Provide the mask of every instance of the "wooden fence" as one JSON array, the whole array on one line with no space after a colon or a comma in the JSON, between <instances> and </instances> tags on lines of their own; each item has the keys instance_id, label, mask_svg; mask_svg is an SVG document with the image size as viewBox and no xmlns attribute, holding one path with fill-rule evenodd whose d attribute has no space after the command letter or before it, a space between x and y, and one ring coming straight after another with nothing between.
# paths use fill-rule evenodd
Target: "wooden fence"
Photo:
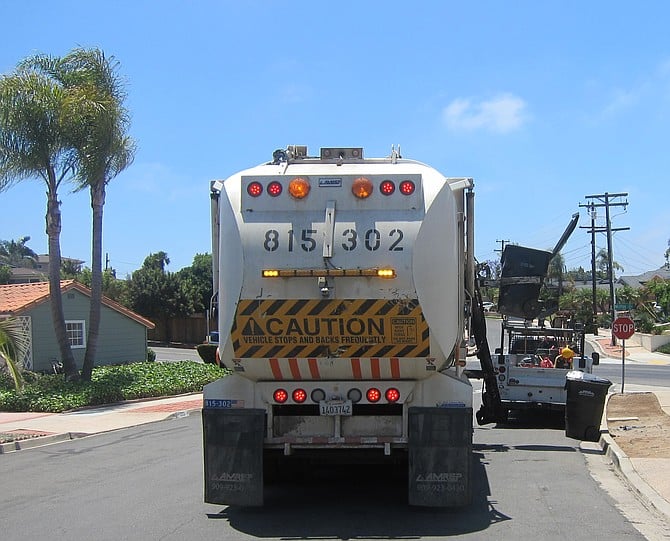
<instances>
[{"instance_id":1,"label":"wooden fence","mask_svg":"<svg viewBox=\"0 0 670 541\"><path fill-rule=\"evenodd\" d=\"M167 321L167 324L163 321L152 320L156 325L155 329L148 331L148 340L153 342L195 345L205 342L209 330L216 329L216 321L212 319L208 322L204 314L198 314L185 318L172 318Z\"/></svg>"}]
</instances>

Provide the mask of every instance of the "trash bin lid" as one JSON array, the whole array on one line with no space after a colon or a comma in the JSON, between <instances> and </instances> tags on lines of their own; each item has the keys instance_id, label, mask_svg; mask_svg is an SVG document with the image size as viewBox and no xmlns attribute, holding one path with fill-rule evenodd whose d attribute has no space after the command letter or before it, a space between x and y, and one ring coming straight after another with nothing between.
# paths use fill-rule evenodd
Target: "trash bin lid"
<instances>
[{"instance_id":1,"label":"trash bin lid","mask_svg":"<svg viewBox=\"0 0 670 541\"><path fill-rule=\"evenodd\" d=\"M613 385L611 381L605 378L600 377L593 374L577 370L572 370L566 374L566 380L575 381L583 381L589 383L606 385L608 386Z\"/></svg>"}]
</instances>

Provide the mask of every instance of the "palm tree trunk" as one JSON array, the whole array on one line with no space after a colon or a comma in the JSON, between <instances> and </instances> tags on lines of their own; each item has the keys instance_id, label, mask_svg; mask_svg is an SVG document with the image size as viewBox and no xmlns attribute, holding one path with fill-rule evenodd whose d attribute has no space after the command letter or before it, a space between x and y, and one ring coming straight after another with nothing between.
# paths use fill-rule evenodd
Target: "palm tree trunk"
<instances>
[{"instance_id":1,"label":"palm tree trunk","mask_svg":"<svg viewBox=\"0 0 670 541\"><path fill-rule=\"evenodd\" d=\"M57 197L55 175L52 180L52 172L50 171L47 198L46 232L48 236L49 254L49 288L52 319L57 342L59 347L66 380L70 381L79 379L79 374L68 339L65 325L60 278L61 255L60 246L61 221L60 204Z\"/></svg>"},{"instance_id":2,"label":"palm tree trunk","mask_svg":"<svg viewBox=\"0 0 670 541\"><path fill-rule=\"evenodd\" d=\"M92 224L92 259L91 292L90 312L88 326L88 334L86 351L82 371L82 379L90 381L96 357L101 315L102 283L102 244L103 210L105 199L105 183L104 179L91 185L90 190L93 219Z\"/></svg>"}]
</instances>

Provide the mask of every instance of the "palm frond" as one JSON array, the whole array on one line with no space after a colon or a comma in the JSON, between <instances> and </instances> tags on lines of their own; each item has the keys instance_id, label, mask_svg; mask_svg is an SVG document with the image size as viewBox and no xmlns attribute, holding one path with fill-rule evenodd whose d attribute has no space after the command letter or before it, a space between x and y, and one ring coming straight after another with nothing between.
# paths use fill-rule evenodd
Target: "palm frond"
<instances>
[{"instance_id":1,"label":"palm frond","mask_svg":"<svg viewBox=\"0 0 670 541\"><path fill-rule=\"evenodd\" d=\"M19 389L23 386L23 380L21 374L22 364L22 360L30 345L30 338L18 319L9 317L11 318L0 319L0 358L4 361L7 368L15 383L15 387Z\"/></svg>"}]
</instances>

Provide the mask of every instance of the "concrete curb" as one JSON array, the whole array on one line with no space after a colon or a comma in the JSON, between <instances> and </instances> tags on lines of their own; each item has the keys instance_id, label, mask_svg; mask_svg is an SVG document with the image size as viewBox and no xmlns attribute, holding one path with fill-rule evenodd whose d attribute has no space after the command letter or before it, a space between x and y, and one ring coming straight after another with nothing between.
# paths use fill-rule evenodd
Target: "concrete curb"
<instances>
[{"instance_id":1,"label":"concrete curb","mask_svg":"<svg viewBox=\"0 0 670 541\"><path fill-rule=\"evenodd\" d=\"M609 432L606 415L607 407L605 407L601 424L601 433L598 444L604 454L611 460L613 465L627 485L647 508L652 508L661 513L670 521L670 504L643 479L635 469L630 459L616 443Z\"/></svg>"},{"instance_id":2,"label":"concrete curb","mask_svg":"<svg viewBox=\"0 0 670 541\"><path fill-rule=\"evenodd\" d=\"M23 439L0 444L0 455L62 442L80 438L102 434L133 427L141 425L132 424L127 426L94 432L71 432L52 434L42 436ZM155 419L141 424L149 424L169 420L187 417L194 413L199 413L202 408L186 408L181 410L165 413L164 417ZM136 402L143 402L149 400L141 399Z\"/></svg>"},{"instance_id":3,"label":"concrete curb","mask_svg":"<svg viewBox=\"0 0 670 541\"><path fill-rule=\"evenodd\" d=\"M87 433L66 432L68 433L54 434L43 436L24 439L0 444L0 454L4 454L21 450L29 449L60 442L67 441L91 435Z\"/></svg>"}]
</instances>

